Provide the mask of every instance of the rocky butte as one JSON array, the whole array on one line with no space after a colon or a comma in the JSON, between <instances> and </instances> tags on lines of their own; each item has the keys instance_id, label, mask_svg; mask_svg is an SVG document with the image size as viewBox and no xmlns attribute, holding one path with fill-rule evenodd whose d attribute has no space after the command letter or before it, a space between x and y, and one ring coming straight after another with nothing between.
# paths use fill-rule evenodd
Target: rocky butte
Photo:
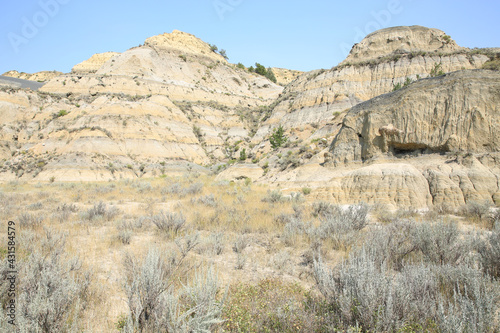
<instances>
[{"instance_id":1,"label":"rocky butte","mask_svg":"<svg viewBox=\"0 0 500 333\"><path fill-rule=\"evenodd\" d=\"M334 68L305 73L274 68L279 85L262 76L230 63L209 45L192 35L178 31L149 38L141 45L120 53L97 54L74 66L70 74L49 73L32 76L11 72L10 76L47 82L37 91L5 87L0 90L1 121L0 138L1 180L47 181L98 180L158 176L162 174L181 174L189 170L205 173L218 172L217 179L236 180L248 177L255 181L271 184L289 192L309 186L315 199L325 199L338 203L383 203L397 207L425 208L440 205L455 207L474 200L500 204L500 118L498 106L500 101L499 49L470 49L461 47L444 31L417 26L382 29L371 34L354 46L346 59ZM268 139L280 125L287 139L284 147L272 148Z\"/></svg>"}]
</instances>

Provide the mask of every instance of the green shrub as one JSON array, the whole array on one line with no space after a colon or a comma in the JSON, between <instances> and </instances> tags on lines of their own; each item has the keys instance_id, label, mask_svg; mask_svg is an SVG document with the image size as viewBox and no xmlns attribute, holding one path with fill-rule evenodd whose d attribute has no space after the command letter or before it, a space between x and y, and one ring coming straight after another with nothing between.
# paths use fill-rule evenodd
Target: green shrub
<instances>
[{"instance_id":1,"label":"green shrub","mask_svg":"<svg viewBox=\"0 0 500 333\"><path fill-rule=\"evenodd\" d=\"M302 193L305 195L309 195L311 192L312 191L311 188L305 187L302 188Z\"/></svg>"},{"instance_id":2,"label":"green shrub","mask_svg":"<svg viewBox=\"0 0 500 333\"><path fill-rule=\"evenodd\" d=\"M247 158L246 150L244 147L240 152L239 160L241 161L245 161Z\"/></svg>"},{"instance_id":3,"label":"green shrub","mask_svg":"<svg viewBox=\"0 0 500 333\"><path fill-rule=\"evenodd\" d=\"M68 114L68 111L66 110L60 110L58 113L54 114L54 118L58 118L64 116Z\"/></svg>"},{"instance_id":4,"label":"green shrub","mask_svg":"<svg viewBox=\"0 0 500 333\"><path fill-rule=\"evenodd\" d=\"M228 56L227 55L226 50L222 49L219 51L219 53L224 59L228 60Z\"/></svg>"},{"instance_id":5,"label":"green shrub","mask_svg":"<svg viewBox=\"0 0 500 333\"><path fill-rule=\"evenodd\" d=\"M281 124L279 127L274 130L269 140L273 149L277 149L278 148L285 144L287 140L286 136L284 134L284 130Z\"/></svg>"},{"instance_id":6,"label":"green shrub","mask_svg":"<svg viewBox=\"0 0 500 333\"><path fill-rule=\"evenodd\" d=\"M266 71L265 77L267 78L274 83L277 83L277 80L274 73L270 67L268 67Z\"/></svg>"},{"instance_id":7,"label":"green shrub","mask_svg":"<svg viewBox=\"0 0 500 333\"><path fill-rule=\"evenodd\" d=\"M488 61L483 64L482 69L495 70L500 70L500 58L499 58L492 60Z\"/></svg>"},{"instance_id":8,"label":"green shrub","mask_svg":"<svg viewBox=\"0 0 500 333\"><path fill-rule=\"evenodd\" d=\"M440 63L435 63L433 68L430 73L430 76L433 77L441 76L445 74L445 73L442 69L442 64Z\"/></svg>"},{"instance_id":9,"label":"green shrub","mask_svg":"<svg viewBox=\"0 0 500 333\"><path fill-rule=\"evenodd\" d=\"M222 318L225 322L221 325L225 332L328 332L329 308L322 300L295 283L289 283L276 279L265 279L254 285L241 283L232 286L229 290L229 299L223 311Z\"/></svg>"}]
</instances>

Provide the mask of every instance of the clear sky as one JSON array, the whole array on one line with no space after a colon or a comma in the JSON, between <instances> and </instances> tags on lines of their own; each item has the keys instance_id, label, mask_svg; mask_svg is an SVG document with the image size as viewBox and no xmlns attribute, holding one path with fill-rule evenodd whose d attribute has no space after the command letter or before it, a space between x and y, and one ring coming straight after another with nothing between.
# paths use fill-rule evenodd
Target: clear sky
<instances>
[{"instance_id":1,"label":"clear sky","mask_svg":"<svg viewBox=\"0 0 500 333\"><path fill-rule=\"evenodd\" d=\"M30 73L45 70L71 71L72 66L88 58L93 54L109 51L121 52L143 43L146 38L176 29L193 34L205 41L226 50L231 63L241 62L248 66L258 62L266 66L296 69L305 71L334 66L344 59L353 44L360 41L365 35L379 28L404 25L421 25L443 30L462 46L473 47L500 47L500 0L478 0L474 2L462 0L353 0L349 1L319 0L183 0L119 0L0 0L0 74L13 69Z\"/></svg>"}]
</instances>

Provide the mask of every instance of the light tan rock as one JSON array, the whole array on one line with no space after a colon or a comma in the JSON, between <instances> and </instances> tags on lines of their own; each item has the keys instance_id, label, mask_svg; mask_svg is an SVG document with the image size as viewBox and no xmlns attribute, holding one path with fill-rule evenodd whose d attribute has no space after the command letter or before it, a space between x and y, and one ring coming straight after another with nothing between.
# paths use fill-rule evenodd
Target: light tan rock
<instances>
[{"instance_id":1,"label":"light tan rock","mask_svg":"<svg viewBox=\"0 0 500 333\"><path fill-rule=\"evenodd\" d=\"M296 79L302 74L305 72L300 71L287 69L283 68L279 68L273 67L272 70L277 80L277 83L283 86L287 85Z\"/></svg>"},{"instance_id":2,"label":"light tan rock","mask_svg":"<svg viewBox=\"0 0 500 333\"><path fill-rule=\"evenodd\" d=\"M308 198L315 201L322 200L338 204L350 204L360 202L365 202L369 204L384 204L394 208L404 208L427 209L436 206L444 205L449 209L457 209L468 202L485 202L494 203L498 202L500 172L498 168L500 164L491 165L480 162L487 160L500 160L500 153L488 153L490 154L469 155L464 159L452 160L448 157L435 154L405 159L387 159L374 162L368 165L364 164L352 164L342 167L334 167L324 164L310 163L291 170L277 174L261 181L270 183L275 186L299 192L302 187L310 187L312 191Z\"/></svg>"},{"instance_id":3,"label":"light tan rock","mask_svg":"<svg viewBox=\"0 0 500 333\"><path fill-rule=\"evenodd\" d=\"M454 72L441 77L423 80L390 94L383 95L356 106L345 116L342 127L332 143L331 149L335 164L366 161L389 151L394 154L406 152L435 152L464 151L477 153L496 152L500 151L500 144L497 139L500 135L500 114L498 108L500 101L500 72L477 70ZM390 123L395 130L389 133L379 130Z\"/></svg>"},{"instance_id":4,"label":"light tan rock","mask_svg":"<svg viewBox=\"0 0 500 333\"><path fill-rule=\"evenodd\" d=\"M479 69L495 53L494 49L472 50L459 46L441 30L415 26L413 27L400 27L384 29L371 34L354 47L347 59L337 66L329 70L315 70L301 75L286 87L271 115L259 130L253 140L254 144L267 138L275 126L282 125L286 130L296 129L306 124L314 124L320 127L335 120L336 117L358 104L380 95L391 92L396 84L403 84L408 79L413 81L428 77L438 63L442 71L446 73L460 70ZM387 40L395 40L388 44ZM401 47L402 43L409 47Z\"/></svg>"},{"instance_id":5,"label":"light tan rock","mask_svg":"<svg viewBox=\"0 0 500 333\"><path fill-rule=\"evenodd\" d=\"M282 92L282 87L274 84L264 77L237 68L231 65L220 55L211 50L210 45L189 34L175 31L170 34L165 34L148 38L143 46L132 48L121 54L104 56L95 54L95 61L91 58L85 66L100 66L94 74L88 71L67 74L50 81L42 87L40 91L58 94L86 95L109 94L124 94L135 96L166 95L173 101L214 102L233 107L237 106L244 107L268 104Z\"/></svg>"},{"instance_id":6,"label":"light tan rock","mask_svg":"<svg viewBox=\"0 0 500 333\"><path fill-rule=\"evenodd\" d=\"M416 52L430 52L451 53L464 49L441 30L419 26L401 26L387 28L376 31L366 36L361 42L354 45L349 55L342 63L349 63L364 62L386 56L397 54Z\"/></svg>"},{"instance_id":7,"label":"light tan rock","mask_svg":"<svg viewBox=\"0 0 500 333\"><path fill-rule=\"evenodd\" d=\"M94 73L105 63L115 56L120 53L114 52L107 52L103 53L93 54L90 58L76 65L72 69L72 73L82 73L80 74L89 73Z\"/></svg>"}]
</instances>

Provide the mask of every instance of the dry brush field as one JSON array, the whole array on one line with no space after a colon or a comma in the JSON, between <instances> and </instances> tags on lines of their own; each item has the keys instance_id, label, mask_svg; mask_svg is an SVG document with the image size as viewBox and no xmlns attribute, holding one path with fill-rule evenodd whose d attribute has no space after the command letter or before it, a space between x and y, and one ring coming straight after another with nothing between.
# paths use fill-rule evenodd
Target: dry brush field
<instances>
[{"instance_id":1,"label":"dry brush field","mask_svg":"<svg viewBox=\"0 0 500 333\"><path fill-rule=\"evenodd\" d=\"M499 331L500 217L499 210L484 203L471 203L454 213L440 207L424 213L410 209L393 212L382 206L368 206L362 203L342 207L314 200L314 191L304 187L301 193L287 195L247 180L239 183L217 182L211 177L192 173L185 176L97 183L8 183L0 186L0 211L2 222L0 253L2 276L8 273L7 221L15 221L17 280L15 285L17 329L21 332L368 332L494 332ZM11 328L7 311L9 282L3 277L0 284L3 313L1 327L5 332Z\"/></svg>"}]
</instances>

